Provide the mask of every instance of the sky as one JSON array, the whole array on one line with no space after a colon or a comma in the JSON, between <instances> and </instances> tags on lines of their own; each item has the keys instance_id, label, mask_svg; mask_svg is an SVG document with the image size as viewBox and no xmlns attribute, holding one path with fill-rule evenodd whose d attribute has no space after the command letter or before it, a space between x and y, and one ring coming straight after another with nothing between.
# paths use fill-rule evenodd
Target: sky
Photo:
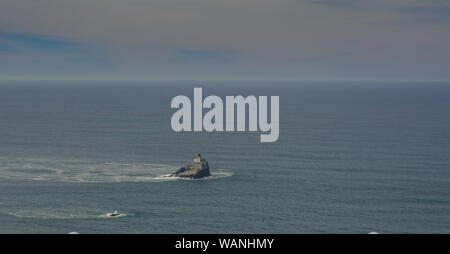
<instances>
[{"instance_id":1,"label":"sky","mask_svg":"<svg viewBox=\"0 0 450 254\"><path fill-rule=\"evenodd\" d=\"M0 0L0 79L191 79L195 80L218 79L231 79L344 80L348 79L391 80L450 80L450 0L152 0Z\"/></svg>"}]
</instances>

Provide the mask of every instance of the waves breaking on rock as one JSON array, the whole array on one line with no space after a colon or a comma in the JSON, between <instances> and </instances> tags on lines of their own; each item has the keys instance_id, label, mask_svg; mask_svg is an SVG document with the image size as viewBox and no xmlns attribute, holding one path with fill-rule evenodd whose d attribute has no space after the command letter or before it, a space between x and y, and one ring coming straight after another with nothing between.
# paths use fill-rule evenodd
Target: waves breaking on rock
<instances>
[{"instance_id":1,"label":"waves breaking on rock","mask_svg":"<svg viewBox=\"0 0 450 254\"><path fill-rule=\"evenodd\" d=\"M94 162L96 161L48 159L24 158L10 158L0 157L0 178L45 181L76 182L77 183L106 183L129 182L160 182L183 179L179 177L169 177L177 168L173 166L160 164L138 163ZM214 173L204 179L216 179L226 177L233 175L232 173L222 169L217 169Z\"/></svg>"}]
</instances>

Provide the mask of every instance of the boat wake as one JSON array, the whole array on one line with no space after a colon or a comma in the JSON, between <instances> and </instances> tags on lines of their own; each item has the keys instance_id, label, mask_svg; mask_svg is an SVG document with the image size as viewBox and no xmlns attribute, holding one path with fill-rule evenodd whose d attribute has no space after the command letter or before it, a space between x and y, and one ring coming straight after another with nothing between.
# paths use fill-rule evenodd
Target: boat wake
<instances>
[{"instance_id":1,"label":"boat wake","mask_svg":"<svg viewBox=\"0 0 450 254\"><path fill-rule=\"evenodd\" d=\"M50 209L24 208L14 211L2 211L0 212L8 215L20 218L39 219L91 219L110 219L123 217L128 216L132 216L132 213L121 213L115 216L111 216L111 213L105 213L104 211L94 210L79 210L75 212L73 211L57 209Z\"/></svg>"}]
</instances>

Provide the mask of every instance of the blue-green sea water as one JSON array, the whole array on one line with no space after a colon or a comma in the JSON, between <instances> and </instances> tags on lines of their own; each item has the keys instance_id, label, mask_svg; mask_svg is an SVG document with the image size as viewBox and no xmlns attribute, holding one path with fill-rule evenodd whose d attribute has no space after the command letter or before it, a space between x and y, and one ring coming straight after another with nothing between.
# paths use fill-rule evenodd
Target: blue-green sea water
<instances>
[{"instance_id":1,"label":"blue-green sea water","mask_svg":"<svg viewBox=\"0 0 450 254\"><path fill-rule=\"evenodd\" d=\"M450 83L388 82L319 82L179 81L175 82L113 81L29 81L1 81L0 86L0 233L213 233L366 233L374 231L381 233L450 233ZM280 139L274 143L259 143L260 133L222 133L192 132L176 133L171 128L170 119L174 111L170 107L170 100L177 95L193 96L193 87L202 87L204 96L213 94L223 97L230 95L280 95ZM212 177L199 180L165 179L159 176L170 173L189 162L198 152L210 162ZM124 215L112 218L105 215L117 209Z\"/></svg>"}]
</instances>

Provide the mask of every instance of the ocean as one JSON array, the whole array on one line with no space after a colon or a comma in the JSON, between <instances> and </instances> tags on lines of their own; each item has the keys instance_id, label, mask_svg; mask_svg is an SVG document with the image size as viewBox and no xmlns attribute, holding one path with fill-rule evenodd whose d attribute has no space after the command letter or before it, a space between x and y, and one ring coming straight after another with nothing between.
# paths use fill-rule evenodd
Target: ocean
<instances>
[{"instance_id":1,"label":"ocean","mask_svg":"<svg viewBox=\"0 0 450 254\"><path fill-rule=\"evenodd\" d=\"M296 233L450 233L450 84L435 82L380 82L208 81L1 81L0 86L0 233ZM280 95L280 135L278 142L261 144L259 132L173 132L169 120L175 111L170 108L171 99L179 94L193 97L193 87L203 87L203 96ZM171 173L192 160L199 153L208 160L213 176L198 180L168 179L160 176ZM117 217L107 217L115 209L123 214Z\"/></svg>"}]
</instances>

